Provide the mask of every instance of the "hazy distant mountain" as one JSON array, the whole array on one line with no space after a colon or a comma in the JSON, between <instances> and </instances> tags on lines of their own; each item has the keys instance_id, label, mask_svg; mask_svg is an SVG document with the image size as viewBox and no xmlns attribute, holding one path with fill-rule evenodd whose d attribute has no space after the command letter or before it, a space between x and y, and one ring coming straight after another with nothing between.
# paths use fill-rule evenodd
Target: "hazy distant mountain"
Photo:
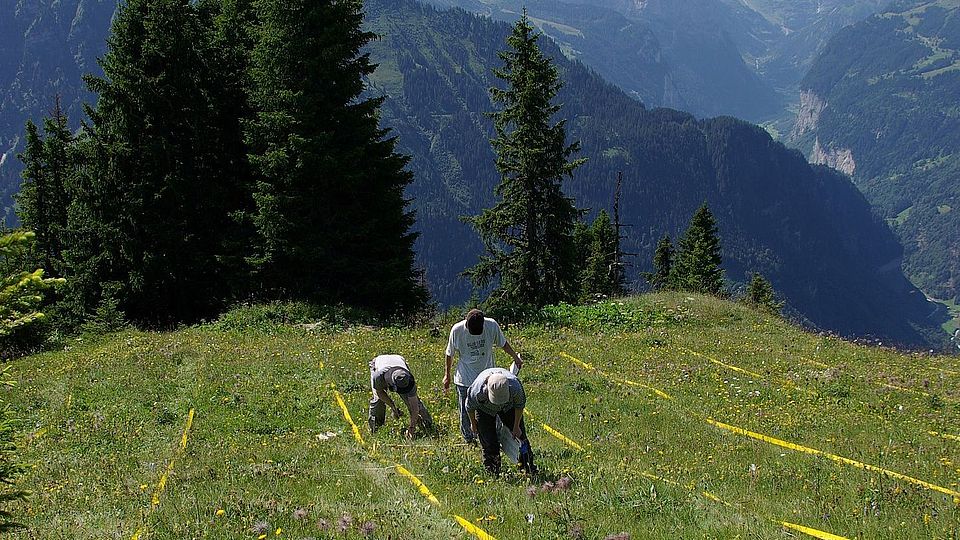
<instances>
[{"instance_id":1,"label":"hazy distant mountain","mask_svg":"<svg viewBox=\"0 0 960 540\"><path fill-rule=\"evenodd\" d=\"M561 98L572 136L583 141L583 155L590 159L568 188L582 209L610 208L616 172L624 172L623 221L631 225L624 249L638 254L629 276L638 284L638 272L649 267L653 246L663 233L680 234L696 208L706 199L719 220L729 278L743 282L750 271L762 271L786 297L794 313L821 327L852 335L870 335L918 346L936 333L933 309L899 272L901 249L886 226L875 219L865 201L846 178L823 168L811 168L801 155L771 140L763 130L732 118L701 121L688 114L670 110L650 110L544 42L550 54L556 58L567 84ZM417 175L408 192L418 212L418 253L436 300L447 305L465 300L470 288L456 274L474 263L481 248L474 233L458 219L490 204L497 177L489 144L491 106L487 92L509 27L459 11L440 12L409 0L369 0L369 26L383 37L371 45L372 56L382 65L370 79L372 93L387 95L382 117L400 138L400 147L414 157L410 167ZM20 44L2 31L4 51L19 51L14 76L1 88L6 102L25 104L2 109L3 141L16 141L26 116L39 120L60 91L75 126L79 121L80 71L96 69L91 59L104 43L112 6L75 0L71 8L64 3L37 4L33 15L18 10ZM612 21L637 27L626 31L653 47L659 41L653 32L612 11L598 10L592 19L577 7L580 18L598 21L596 31ZM660 77L671 78L661 56L652 55L636 50L636 61L650 70L634 79L638 88L656 88ZM61 24L65 13L72 14L71 24ZM617 45L618 36L607 35L608 42ZM564 26L565 36L578 33ZM62 53L64 45L77 54Z\"/></svg>"},{"instance_id":2,"label":"hazy distant mountain","mask_svg":"<svg viewBox=\"0 0 960 540\"><path fill-rule=\"evenodd\" d=\"M960 299L960 108L960 3L954 0L907 3L841 31L824 50L803 81L803 105L792 137L811 151L811 159L850 173L854 180L897 230L905 247L905 269L912 279L933 297Z\"/></svg>"},{"instance_id":3,"label":"hazy distant mountain","mask_svg":"<svg viewBox=\"0 0 960 540\"><path fill-rule=\"evenodd\" d=\"M21 137L25 120L36 119L51 112L59 95L64 110L75 120L80 116L82 101L91 99L83 88L81 77L84 73L100 72L95 59L105 51L105 36L117 4L115 0L8 0L0 10L0 199L8 206L9 196L19 183L16 154L22 150Z\"/></svg>"},{"instance_id":4,"label":"hazy distant mountain","mask_svg":"<svg viewBox=\"0 0 960 540\"><path fill-rule=\"evenodd\" d=\"M624 250L639 254L629 275L636 284L638 271L649 268L654 245L662 234L679 235L698 206L706 199L719 220L728 277L742 283L750 271L762 271L787 298L792 308L819 326L852 335L874 335L916 345L925 342L924 332L936 333L934 309L900 272L901 249L889 228L872 214L868 204L848 179L825 168L811 168L802 155L775 142L761 129L730 117L699 121L688 114L664 109L650 110L563 55L547 41L544 45L560 66L566 85L561 97L571 136L583 141L582 155L590 159L568 186L578 205L594 211L611 206L617 171L624 171L623 221L631 225ZM492 109L486 89L495 83L489 69L499 63L495 53L503 47L508 28L458 11L435 11L408 0L379 0L369 3L370 26L384 37L372 45L373 58L382 65L371 79L375 91L388 95L383 118L399 134L401 147L412 155L416 180L410 190L418 216L420 258L437 299L446 304L465 301L470 289L456 274L474 263L481 247L474 232L458 219L491 203L493 187L498 180L488 139L491 127L484 113Z\"/></svg>"},{"instance_id":5,"label":"hazy distant mountain","mask_svg":"<svg viewBox=\"0 0 960 540\"><path fill-rule=\"evenodd\" d=\"M651 106L667 106L686 110L698 116L731 115L753 121L777 120L778 127L784 127L793 117L787 110L798 102L798 84L818 52L839 28L859 21L882 8L890 0L531 0L428 0L436 5L455 6L502 20L513 21L525 6L540 28L560 45L568 57L580 60L606 78ZM635 37L638 32L650 33L655 39ZM637 54L657 62L636 62Z\"/></svg>"}]
</instances>

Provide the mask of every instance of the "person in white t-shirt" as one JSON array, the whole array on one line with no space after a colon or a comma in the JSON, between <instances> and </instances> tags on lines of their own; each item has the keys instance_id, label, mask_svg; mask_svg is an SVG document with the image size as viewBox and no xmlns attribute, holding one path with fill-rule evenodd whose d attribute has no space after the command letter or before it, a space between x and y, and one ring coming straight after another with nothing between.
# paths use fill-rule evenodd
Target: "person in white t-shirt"
<instances>
[{"instance_id":1,"label":"person in white t-shirt","mask_svg":"<svg viewBox=\"0 0 960 540\"><path fill-rule=\"evenodd\" d=\"M476 443L476 436L472 429L466 408L467 390L482 371L494 367L493 345L501 348L512 357L517 371L522 367L523 362L520 356L507 341L498 323L493 319L485 317L481 310L471 309L464 320L457 323L451 329L445 355L445 373L443 379L444 391L448 393L451 381L451 369L454 355L459 355L455 373L452 381L457 391L461 433L468 443Z\"/></svg>"}]
</instances>

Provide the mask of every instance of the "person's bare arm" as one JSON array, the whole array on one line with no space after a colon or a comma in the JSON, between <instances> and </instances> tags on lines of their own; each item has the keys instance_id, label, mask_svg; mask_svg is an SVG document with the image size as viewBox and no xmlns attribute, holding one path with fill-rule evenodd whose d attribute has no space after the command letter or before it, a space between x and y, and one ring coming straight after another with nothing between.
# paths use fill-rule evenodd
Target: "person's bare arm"
<instances>
[{"instance_id":1,"label":"person's bare arm","mask_svg":"<svg viewBox=\"0 0 960 540\"><path fill-rule=\"evenodd\" d=\"M506 353L512 357L518 369L522 368L523 362L520 356L512 347L508 341L504 343L503 349Z\"/></svg>"},{"instance_id":2,"label":"person's bare arm","mask_svg":"<svg viewBox=\"0 0 960 540\"><path fill-rule=\"evenodd\" d=\"M376 391L377 397L387 405L392 411L395 418L400 418L400 412L398 408L392 399L389 395L385 390L377 389Z\"/></svg>"},{"instance_id":3,"label":"person's bare arm","mask_svg":"<svg viewBox=\"0 0 960 540\"><path fill-rule=\"evenodd\" d=\"M473 433L479 435L479 429L477 419L477 412L474 410L468 410L468 415Z\"/></svg>"},{"instance_id":4,"label":"person's bare arm","mask_svg":"<svg viewBox=\"0 0 960 540\"><path fill-rule=\"evenodd\" d=\"M452 355L445 355L445 370L443 380L443 385L445 393L449 391L450 383L451 382L450 375L452 363Z\"/></svg>"},{"instance_id":5,"label":"person's bare arm","mask_svg":"<svg viewBox=\"0 0 960 540\"><path fill-rule=\"evenodd\" d=\"M415 434L415 430L418 423L420 415L419 406L420 400L416 393L404 398L409 414L409 425L407 435L412 438Z\"/></svg>"},{"instance_id":6,"label":"person's bare arm","mask_svg":"<svg viewBox=\"0 0 960 540\"><path fill-rule=\"evenodd\" d=\"M514 425L512 431L513 437L519 440L522 434L520 429L520 425L523 415L524 407L515 408L515 414Z\"/></svg>"}]
</instances>

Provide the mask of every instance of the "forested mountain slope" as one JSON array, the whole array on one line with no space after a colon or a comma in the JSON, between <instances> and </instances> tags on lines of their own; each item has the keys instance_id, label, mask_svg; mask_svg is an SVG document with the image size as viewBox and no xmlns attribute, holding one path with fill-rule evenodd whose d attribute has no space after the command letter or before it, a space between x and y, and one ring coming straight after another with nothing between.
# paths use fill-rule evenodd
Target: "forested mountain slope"
<instances>
[{"instance_id":1,"label":"forested mountain slope","mask_svg":"<svg viewBox=\"0 0 960 540\"><path fill-rule=\"evenodd\" d=\"M742 283L750 271L762 271L785 296L793 313L820 327L851 335L876 336L910 345L923 345L936 330L931 306L899 273L901 250L886 225L876 220L862 197L843 176L807 165L802 156L772 141L763 130L732 118L699 121L689 114L663 109L652 110L565 56L545 39L543 44L558 63L567 84L561 96L572 137L583 141L583 156L590 159L568 188L580 207L594 211L611 206L617 172L624 172L623 221L628 224L625 251L637 254L629 276L639 286L638 272L649 267L653 246L663 233L678 236L699 204L707 201L719 221L729 279ZM387 95L382 118L400 139L400 148L412 155L415 180L408 192L418 212L418 253L435 299L444 306L463 301L470 295L469 285L456 275L474 263L481 247L473 231L458 219L490 204L497 179L489 143L492 122L484 115L492 109L487 92L509 27L459 11L438 11L409 0L369 0L368 26L382 36L370 46L373 59L382 65L370 78L371 93ZM38 5L27 36L41 35L56 44L70 37L85 55L102 46L111 11L104 2L72 4L77 19L101 24L71 25L72 32L51 23L67 2ZM19 137L25 115L37 120L48 111L41 99L52 101L57 88L79 88L79 74L67 76L82 55L35 63L34 86L6 87L7 94L37 96L33 107L22 107L18 117L5 115L4 137L8 142ZM77 97L81 91L61 92L74 127L79 124ZM9 166L7 182L16 182ZM87 61L83 69L98 71Z\"/></svg>"},{"instance_id":2,"label":"forested mountain slope","mask_svg":"<svg viewBox=\"0 0 960 540\"><path fill-rule=\"evenodd\" d=\"M0 8L0 204L7 206L6 215L10 218L10 197L19 184L17 154L23 150L22 138L24 123L28 118L36 119L52 112L58 95L63 109L74 119L80 118L83 100L89 101L91 95L84 90L81 78L83 74L99 70L95 60L106 50L105 39L111 18L116 8L117 0L8 0Z\"/></svg>"},{"instance_id":3,"label":"forested mountain slope","mask_svg":"<svg viewBox=\"0 0 960 540\"><path fill-rule=\"evenodd\" d=\"M811 160L838 168L851 175L859 187L897 230L905 247L905 270L914 282L934 297L960 300L960 112L956 106L960 90L960 2L953 0L942 1L902 4L895 9L843 30L833 39L803 81L804 103L794 135L797 142L812 149Z\"/></svg>"},{"instance_id":4,"label":"forested mountain slope","mask_svg":"<svg viewBox=\"0 0 960 540\"><path fill-rule=\"evenodd\" d=\"M562 116L569 120L570 137L581 140L587 163L567 187L582 209L611 208L617 172L623 171L623 221L629 225L624 250L638 254L630 277L649 267L654 244L664 232L676 237L699 205L706 200L719 221L729 278L742 282L750 271L762 271L787 298L791 307L818 326L853 335L874 335L916 345L924 343L923 333L934 327L933 308L899 271L901 250L889 228L874 216L863 197L845 177L826 168L808 166L802 155L773 141L762 129L728 117L699 121L689 114L665 109L649 110L582 66L567 60L558 48L542 42L557 61L567 85L561 94ZM469 286L455 274L473 264L481 247L473 231L458 219L490 204L497 175L488 141L492 127L484 113L492 109L485 89L496 83L489 69L495 65L509 27L459 11L438 11L409 0L369 2L369 26L383 36L371 50L380 67L371 80L374 90L388 95L383 119L400 137L401 146L412 154L416 180L411 189L422 235L419 252L436 299L445 304L464 301Z\"/></svg>"}]
</instances>

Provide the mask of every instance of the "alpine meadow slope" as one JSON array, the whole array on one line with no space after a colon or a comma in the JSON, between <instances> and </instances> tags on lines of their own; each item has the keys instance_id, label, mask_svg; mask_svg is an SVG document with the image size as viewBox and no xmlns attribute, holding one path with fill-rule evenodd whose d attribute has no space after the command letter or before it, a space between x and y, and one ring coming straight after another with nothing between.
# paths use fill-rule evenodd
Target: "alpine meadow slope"
<instances>
[{"instance_id":1,"label":"alpine meadow slope","mask_svg":"<svg viewBox=\"0 0 960 540\"><path fill-rule=\"evenodd\" d=\"M816 326L849 335L872 336L906 345L923 346L937 340L942 313L902 276L900 268L901 249L888 227L872 213L866 201L847 178L824 167L810 167L799 152L788 150L756 126L728 117L699 121L689 114L666 109L650 110L581 65L566 59L558 47L543 39L540 44L555 60L566 84L559 97L570 140L580 140L586 162L566 188L579 207L592 212L612 208L617 172L623 172L621 221L629 225L623 251L638 254L627 276L640 287L638 272L650 269L655 244L665 232L676 238L705 200L718 220L728 278L746 284L752 271L762 273L786 299L793 313ZM368 2L368 25L383 38L370 46L373 59L381 65L371 77L372 91L387 95L382 119L399 136L400 148L414 156L410 165L416 178L409 191L414 200L421 236L417 249L436 300L445 305L461 303L469 297L469 283L455 276L473 264L482 247L474 232L458 218L490 206L498 177L489 143L493 128L485 114L493 109L486 89L497 83L490 73L510 27L457 10L441 11L409 0L379 1Z\"/></svg>"},{"instance_id":2,"label":"alpine meadow slope","mask_svg":"<svg viewBox=\"0 0 960 540\"><path fill-rule=\"evenodd\" d=\"M882 540L948 538L960 528L957 475L960 464L958 359L904 354L804 333L776 318L709 296L660 294L578 308L567 306L546 311L541 322L506 328L510 340L526 360L520 373L527 392L527 429L543 478L531 482L512 470L497 480L484 472L479 449L462 444L454 397L441 392L445 335L431 332L433 323L448 328L455 316L413 329L319 324L311 332L289 323L307 322L282 306L244 308L214 323L170 333L127 332L72 342L69 348L20 359L12 367L17 386L6 398L24 426L21 447L29 467L19 486L34 492L29 502L10 508L30 529L11 538L92 540L110 537L126 539L369 538L472 539L477 528L497 539L601 539L623 532L642 539L709 538L866 538ZM418 391L439 427L438 434L407 441L401 434L406 419L393 420L372 436L365 420L370 394L368 361L386 350L404 354L417 380ZM497 352L498 366L509 361Z\"/></svg>"}]
</instances>

